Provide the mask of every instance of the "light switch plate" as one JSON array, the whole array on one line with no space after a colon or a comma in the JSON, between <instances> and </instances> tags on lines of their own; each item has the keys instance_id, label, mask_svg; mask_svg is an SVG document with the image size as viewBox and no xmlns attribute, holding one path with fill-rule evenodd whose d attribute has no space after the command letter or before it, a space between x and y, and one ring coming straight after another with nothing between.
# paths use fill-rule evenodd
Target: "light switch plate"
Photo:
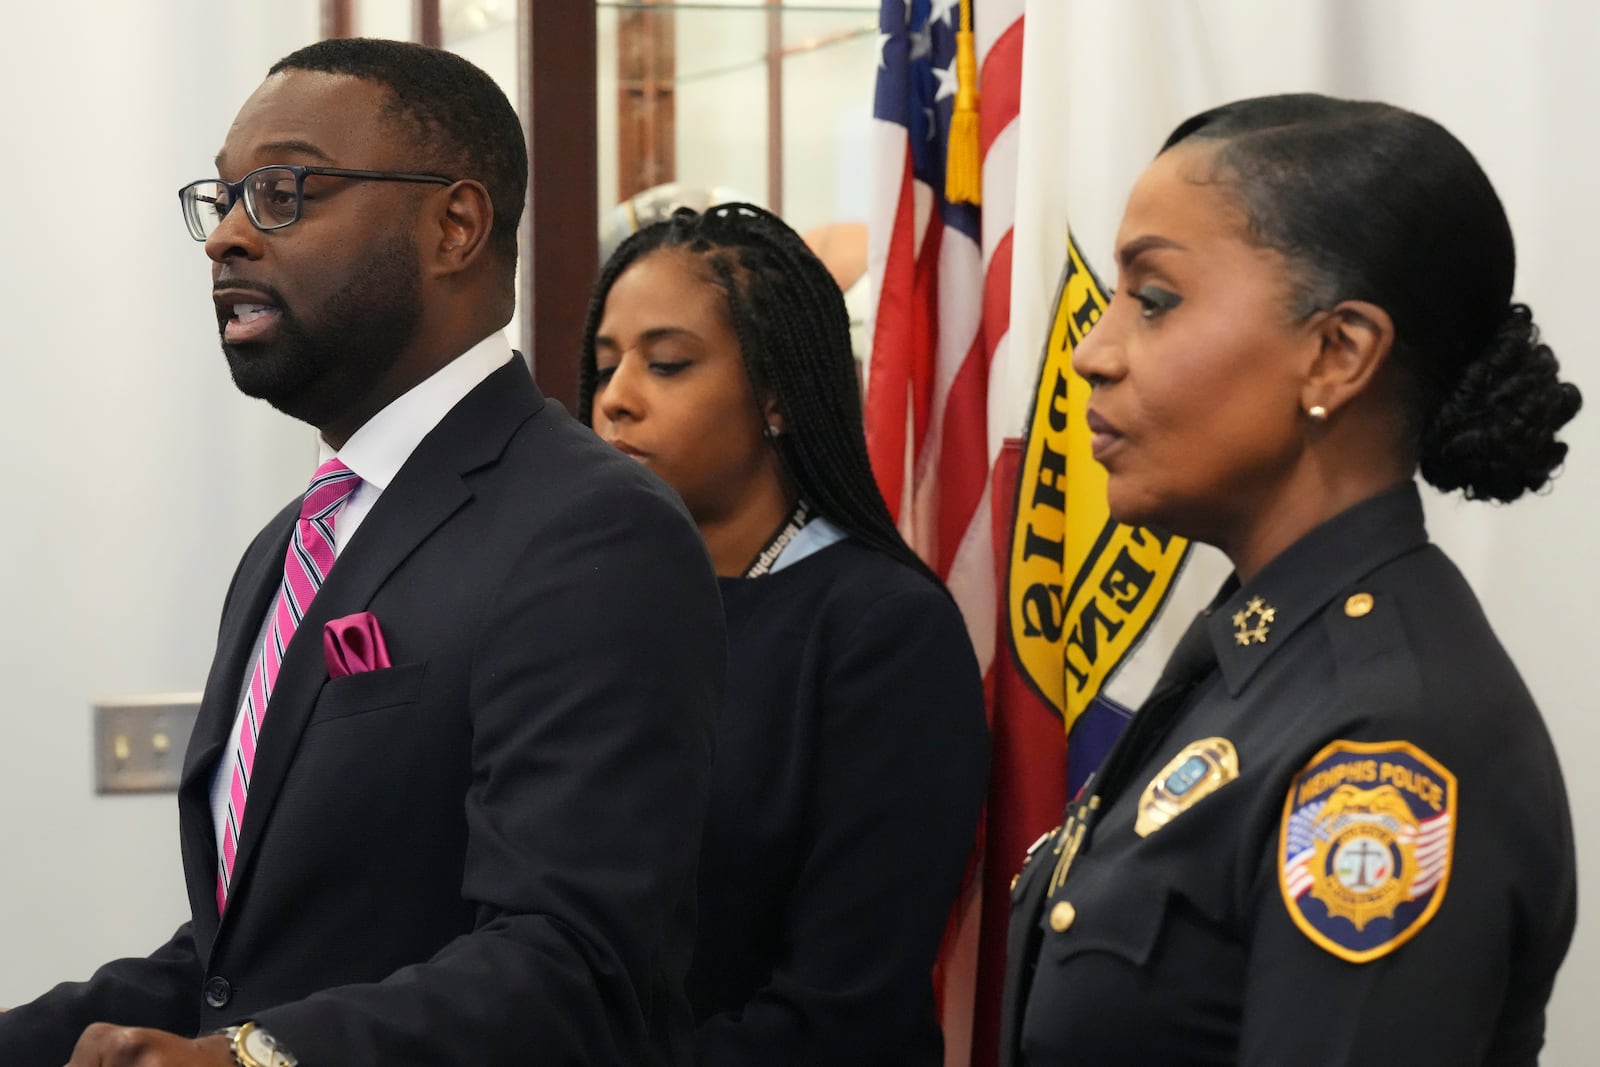
<instances>
[{"instance_id":1,"label":"light switch plate","mask_svg":"<svg viewBox=\"0 0 1600 1067\"><path fill-rule=\"evenodd\" d=\"M95 786L97 794L175 792L178 786L187 743L197 715L200 698L198 693L174 693L111 699L94 703Z\"/></svg>"}]
</instances>

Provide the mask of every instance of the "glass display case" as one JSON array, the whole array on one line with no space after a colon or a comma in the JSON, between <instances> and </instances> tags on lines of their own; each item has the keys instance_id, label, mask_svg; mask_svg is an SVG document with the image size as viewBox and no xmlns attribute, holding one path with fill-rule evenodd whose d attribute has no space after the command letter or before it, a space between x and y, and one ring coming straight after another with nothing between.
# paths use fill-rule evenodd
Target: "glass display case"
<instances>
[{"instance_id":1,"label":"glass display case","mask_svg":"<svg viewBox=\"0 0 1600 1067\"><path fill-rule=\"evenodd\" d=\"M542 127L529 133L536 157L534 198L540 196L538 151L592 150L594 175L592 198L596 240L593 263L564 240L564 252L586 286L600 258L636 226L683 202L696 206L736 199L752 201L777 212L827 255L843 288L857 284L865 270L868 152L873 85L877 62L877 3L867 0L600 0L590 6L587 0L323 0L324 33L419 40L456 51L493 75L528 120L535 109ZM534 48L531 36L551 26L593 29L593 54L581 55L575 41L562 41L553 53ZM593 79L593 109L552 108L550 86L572 78ZM533 350L532 306L536 293L552 289L525 280L511 335ZM567 357L573 338L569 315L555 331L561 345L539 344L540 358ZM533 63L541 56L545 103L536 109ZM541 271L536 257L550 250L524 248L523 269ZM567 128L554 142L541 139L551 122ZM560 298L569 313L580 289L568 287ZM572 190L549 187L544 192L572 203Z\"/></svg>"},{"instance_id":2,"label":"glass display case","mask_svg":"<svg viewBox=\"0 0 1600 1067\"><path fill-rule=\"evenodd\" d=\"M866 148L876 56L876 8L859 0L773 4L752 0L718 2L597 4L598 138L601 206L615 205L652 186L673 180L695 190L721 189L776 210L801 230L832 221L864 217Z\"/></svg>"}]
</instances>

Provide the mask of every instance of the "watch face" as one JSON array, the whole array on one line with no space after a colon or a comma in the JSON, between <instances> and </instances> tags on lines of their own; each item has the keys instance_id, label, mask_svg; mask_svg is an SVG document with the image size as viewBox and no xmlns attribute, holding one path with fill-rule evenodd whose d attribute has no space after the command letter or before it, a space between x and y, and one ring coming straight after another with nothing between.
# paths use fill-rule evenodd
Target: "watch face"
<instances>
[{"instance_id":1,"label":"watch face","mask_svg":"<svg viewBox=\"0 0 1600 1067\"><path fill-rule=\"evenodd\" d=\"M241 1042L241 1049L249 1058L266 1067L296 1067L297 1062L287 1051L280 1049L275 1039L268 1033L259 1029L253 1029L243 1035Z\"/></svg>"}]
</instances>

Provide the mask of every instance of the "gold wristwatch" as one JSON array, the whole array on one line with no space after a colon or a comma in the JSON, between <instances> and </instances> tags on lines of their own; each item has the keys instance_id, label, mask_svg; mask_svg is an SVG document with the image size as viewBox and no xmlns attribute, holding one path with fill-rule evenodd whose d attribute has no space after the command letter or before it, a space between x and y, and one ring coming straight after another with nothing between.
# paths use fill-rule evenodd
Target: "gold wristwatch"
<instances>
[{"instance_id":1,"label":"gold wristwatch","mask_svg":"<svg viewBox=\"0 0 1600 1067\"><path fill-rule=\"evenodd\" d=\"M218 1032L229 1040L231 1053L240 1067L298 1067L299 1062L295 1056L280 1045L274 1037L251 1020L238 1025L225 1028Z\"/></svg>"}]
</instances>

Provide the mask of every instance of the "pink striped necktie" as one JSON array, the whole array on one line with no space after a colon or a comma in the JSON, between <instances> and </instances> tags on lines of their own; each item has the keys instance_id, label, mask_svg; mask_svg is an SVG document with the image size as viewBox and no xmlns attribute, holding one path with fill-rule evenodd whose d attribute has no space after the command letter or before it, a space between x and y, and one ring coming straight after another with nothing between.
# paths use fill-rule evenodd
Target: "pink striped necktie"
<instances>
[{"instance_id":1,"label":"pink striped necktie","mask_svg":"<svg viewBox=\"0 0 1600 1067\"><path fill-rule=\"evenodd\" d=\"M334 521L362 480L336 458L321 465L303 498L299 521L286 553L283 580L247 688L237 726L237 751L231 774L216 891L219 916L226 907L255 760L258 740L286 648L335 560Z\"/></svg>"}]
</instances>

